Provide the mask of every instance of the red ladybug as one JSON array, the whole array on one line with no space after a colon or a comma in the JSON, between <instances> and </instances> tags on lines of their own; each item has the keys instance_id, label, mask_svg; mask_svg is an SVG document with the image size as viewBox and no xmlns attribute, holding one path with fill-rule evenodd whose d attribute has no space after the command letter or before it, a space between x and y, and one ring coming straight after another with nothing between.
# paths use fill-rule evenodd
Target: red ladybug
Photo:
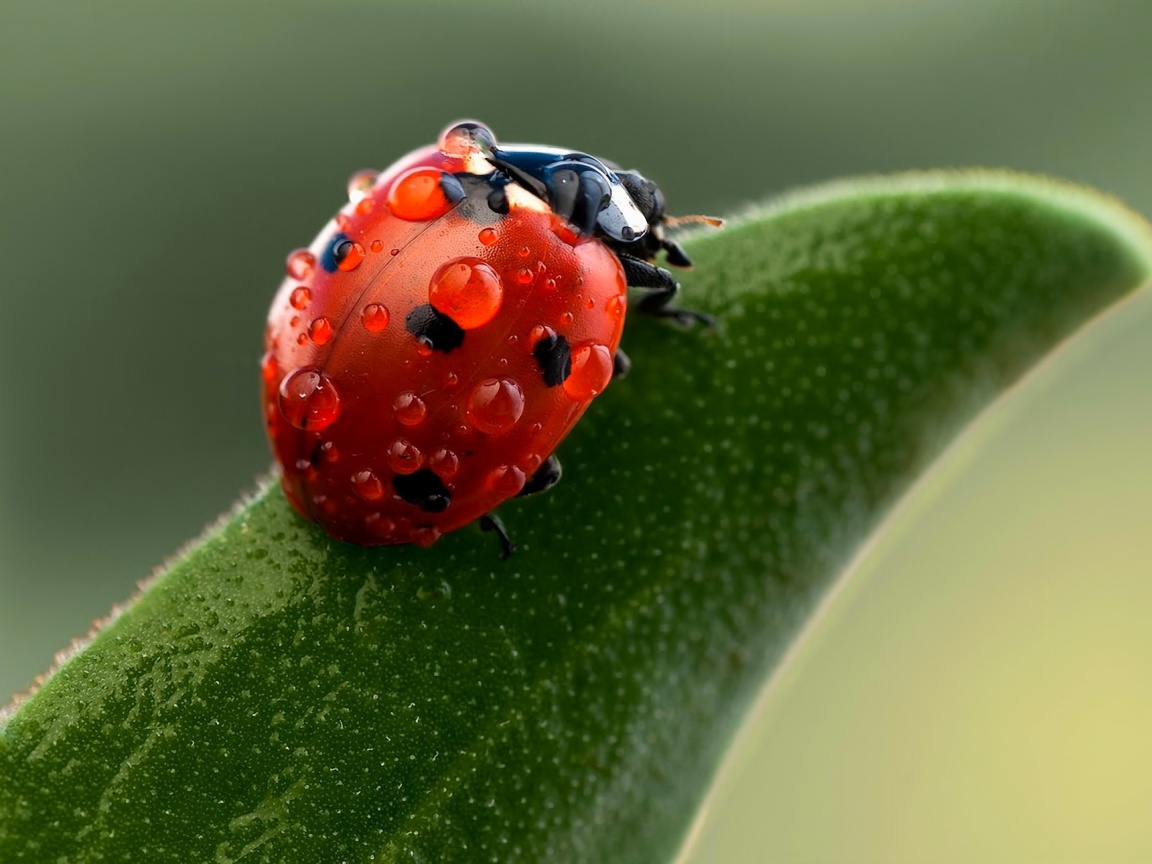
<instances>
[{"instance_id":1,"label":"red ladybug","mask_svg":"<svg viewBox=\"0 0 1152 864\"><path fill-rule=\"evenodd\" d=\"M307 249L293 251L270 311L263 360L264 404L270 442L282 469L282 486L293 507L339 539L364 545L434 542L443 534L479 519L483 528L497 530L507 555L513 548L492 510L509 498L542 491L556 484L562 472L553 452L593 399L629 364L619 349L629 286L646 289L638 310L690 322L708 317L667 306L680 287L669 272L650 263L661 250L673 266L691 263L678 245L664 238L664 199L658 187L635 172L620 171L586 154L537 146L499 146L486 126L465 121L447 129L436 145L410 154L382 173L360 172L349 183L350 200Z\"/></svg>"}]
</instances>

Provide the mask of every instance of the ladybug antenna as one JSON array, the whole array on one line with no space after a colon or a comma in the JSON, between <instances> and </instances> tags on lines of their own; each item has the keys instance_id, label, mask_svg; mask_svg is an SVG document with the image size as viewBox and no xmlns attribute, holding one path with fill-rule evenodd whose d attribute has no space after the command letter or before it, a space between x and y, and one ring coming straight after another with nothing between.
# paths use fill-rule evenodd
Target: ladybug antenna
<instances>
[{"instance_id":1,"label":"ladybug antenna","mask_svg":"<svg viewBox=\"0 0 1152 864\"><path fill-rule=\"evenodd\" d=\"M702 223L717 228L723 227L724 223L722 218L700 215L686 215L682 216L669 216L664 218L664 224L670 227L677 227L685 224L694 223Z\"/></svg>"}]
</instances>

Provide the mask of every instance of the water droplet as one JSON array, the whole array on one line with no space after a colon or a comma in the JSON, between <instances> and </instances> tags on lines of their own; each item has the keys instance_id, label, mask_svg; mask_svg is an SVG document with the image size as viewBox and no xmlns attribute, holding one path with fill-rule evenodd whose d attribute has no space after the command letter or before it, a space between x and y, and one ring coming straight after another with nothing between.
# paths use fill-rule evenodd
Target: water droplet
<instances>
[{"instance_id":1,"label":"water droplet","mask_svg":"<svg viewBox=\"0 0 1152 864\"><path fill-rule=\"evenodd\" d=\"M369 195L378 177L378 172L370 169L355 172L349 179L347 189L350 202L356 204Z\"/></svg>"},{"instance_id":2,"label":"water droplet","mask_svg":"<svg viewBox=\"0 0 1152 864\"><path fill-rule=\"evenodd\" d=\"M585 307L589 310L595 309L595 299L592 297L588 297L585 301Z\"/></svg>"},{"instance_id":3,"label":"water droplet","mask_svg":"<svg viewBox=\"0 0 1152 864\"><path fill-rule=\"evenodd\" d=\"M305 281L311 278L315 268L316 262L315 256L306 249L296 249L288 257L286 263L286 271L288 276L299 281Z\"/></svg>"},{"instance_id":4,"label":"water droplet","mask_svg":"<svg viewBox=\"0 0 1152 864\"><path fill-rule=\"evenodd\" d=\"M580 402L590 399L604 390L611 378L613 370L613 361L612 354L606 346L594 343L586 343L572 348L571 359L571 373L563 383L564 392L574 400Z\"/></svg>"},{"instance_id":5,"label":"water droplet","mask_svg":"<svg viewBox=\"0 0 1152 864\"><path fill-rule=\"evenodd\" d=\"M370 470L363 470L353 474L351 478L352 488L356 495L367 501L375 501L382 497L384 492L383 484L377 475Z\"/></svg>"},{"instance_id":6,"label":"water droplet","mask_svg":"<svg viewBox=\"0 0 1152 864\"><path fill-rule=\"evenodd\" d=\"M266 385L271 386L278 380L280 376L279 365L273 352L269 351L262 357L261 366L262 377Z\"/></svg>"},{"instance_id":7,"label":"water droplet","mask_svg":"<svg viewBox=\"0 0 1152 864\"><path fill-rule=\"evenodd\" d=\"M383 331L387 326L389 322L389 312L386 307L378 303L370 303L365 306L362 311L361 318L362 324L367 331L374 333L378 333Z\"/></svg>"},{"instance_id":8,"label":"water droplet","mask_svg":"<svg viewBox=\"0 0 1152 864\"><path fill-rule=\"evenodd\" d=\"M453 388L459 385L459 376L454 372L449 372L445 377L445 386L448 388Z\"/></svg>"},{"instance_id":9,"label":"water droplet","mask_svg":"<svg viewBox=\"0 0 1152 864\"><path fill-rule=\"evenodd\" d=\"M369 247L372 253L381 253L384 247L382 240L376 239L371 242Z\"/></svg>"},{"instance_id":10,"label":"water droplet","mask_svg":"<svg viewBox=\"0 0 1152 864\"><path fill-rule=\"evenodd\" d=\"M406 221L427 221L440 217L451 209L453 205L446 196L441 185L441 171L435 168L425 167L418 167L405 172L394 182L389 190L387 199L388 207L395 216Z\"/></svg>"},{"instance_id":11,"label":"water droplet","mask_svg":"<svg viewBox=\"0 0 1152 864\"><path fill-rule=\"evenodd\" d=\"M411 534L411 541L416 545L422 548L429 548L439 540L442 535L440 530L434 526L423 526L413 530Z\"/></svg>"},{"instance_id":12,"label":"water droplet","mask_svg":"<svg viewBox=\"0 0 1152 864\"><path fill-rule=\"evenodd\" d=\"M606 307L609 319L615 321L619 321L624 318L627 304L625 296L619 295L615 295L607 301Z\"/></svg>"},{"instance_id":13,"label":"water droplet","mask_svg":"<svg viewBox=\"0 0 1152 864\"><path fill-rule=\"evenodd\" d=\"M432 278L429 290L429 302L434 309L450 318L463 330L475 329L491 321L500 309L503 298L503 288L499 276L489 265L477 258L459 258L440 267Z\"/></svg>"},{"instance_id":14,"label":"water droplet","mask_svg":"<svg viewBox=\"0 0 1152 864\"><path fill-rule=\"evenodd\" d=\"M496 493L504 497L512 497L519 493L523 487L526 479L524 472L516 466L508 465L501 465L490 472L487 478L488 486Z\"/></svg>"},{"instance_id":15,"label":"water droplet","mask_svg":"<svg viewBox=\"0 0 1152 864\"><path fill-rule=\"evenodd\" d=\"M300 315L294 315L290 320L290 327L295 328L300 326L302 320Z\"/></svg>"},{"instance_id":16,"label":"water droplet","mask_svg":"<svg viewBox=\"0 0 1152 864\"><path fill-rule=\"evenodd\" d=\"M425 337L417 340L416 350L418 355L422 357L429 357L435 352L430 342Z\"/></svg>"},{"instance_id":17,"label":"water droplet","mask_svg":"<svg viewBox=\"0 0 1152 864\"><path fill-rule=\"evenodd\" d=\"M308 337L306 333L300 333L297 337L296 341L298 345L302 346L306 345L308 341Z\"/></svg>"},{"instance_id":18,"label":"water droplet","mask_svg":"<svg viewBox=\"0 0 1152 864\"><path fill-rule=\"evenodd\" d=\"M348 214L341 211L335 217L336 224L339 230L346 233L350 230L352 223L352 219Z\"/></svg>"},{"instance_id":19,"label":"water droplet","mask_svg":"<svg viewBox=\"0 0 1152 864\"><path fill-rule=\"evenodd\" d=\"M450 481L459 471L459 458L455 452L446 448L441 448L436 451L429 460L429 468L445 481Z\"/></svg>"},{"instance_id":20,"label":"water droplet","mask_svg":"<svg viewBox=\"0 0 1152 864\"><path fill-rule=\"evenodd\" d=\"M319 346L327 344L331 339L334 331L331 321L325 317L319 317L312 321L309 328L309 336L314 343Z\"/></svg>"},{"instance_id":21,"label":"water droplet","mask_svg":"<svg viewBox=\"0 0 1152 864\"><path fill-rule=\"evenodd\" d=\"M574 322L574 317L573 313L569 312L564 312L561 317L563 323L570 325Z\"/></svg>"},{"instance_id":22,"label":"water droplet","mask_svg":"<svg viewBox=\"0 0 1152 864\"><path fill-rule=\"evenodd\" d=\"M472 121L453 124L441 134L438 143L438 149L443 155L458 159L462 159L475 155L487 155L495 145L495 139L490 129L483 124Z\"/></svg>"},{"instance_id":23,"label":"water droplet","mask_svg":"<svg viewBox=\"0 0 1152 864\"><path fill-rule=\"evenodd\" d=\"M318 448L321 460L329 464L337 462L339 458L339 453L333 441L324 441Z\"/></svg>"},{"instance_id":24,"label":"water droplet","mask_svg":"<svg viewBox=\"0 0 1152 864\"><path fill-rule=\"evenodd\" d=\"M556 338L556 332L550 327L537 324L530 332L528 348L530 351L535 349L535 346L542 340L548 339L550 342Z\"/></svg>"},{"instance_id":25,"label":"water droplet","mask_svg":"<svg viewBox=\"0 0 1152 864\"><path fill-rule=\"evenodd\" d=\"M301 368L286 376L280 386L280 408L286 419L295 427L307 431L316 431L328 427L338 418L340 411L340 397L332 381L320 371L310 368Z\"/></svg>"},{"instance_id":26,"label":"water droplet","mask_svg":"<svg viewBox=\"0 0 1152 864\"><path fill-rule=\"evenodd\" d=\"M302 310L306 308L311 301L311 292L309 288L304 286L299 286L293 290L290 296L290 305L297 310Z\"/></svg>"},{"instance_id":27,"label":"water droplet","mask_svg":"<svg viewBox=\"0 0 1152 864\"><path fill-rule=\"evenodd\" d=\"M396 397L393 406L397 420L404 426L417 426L425 419L427 412L427 407L423 400L415 393L411 391L405 391Z\"/></svg>"},{"instance_id":28,"label":"water droplet","mask_svg":"<svg viewBox=\"0 0 1152 864\"><path fill-rule=\"evenodd\" d=\"M398 438L391 445L387 454L387 461L390 468L398 474L412 474L423 466L423 455L419 449L405 438Z\"/></svg>"},{"instance_id":29,"label":"water droplet","mask_svg":"<svg viewBox=\"0 0 1152 864\"><path fill-rule=\"evenodd\" d=\"M543 284L545 289L551 291L556 290L557 286L556 279L549 277L544 280Z\"/></svg>"},{"instance_id":30,"label":"water droplet","mask_svg":"<svg viewBox=\"0 0 1152 864\"><path fill-rule=\"evenodd\" d=\"M355 206L355 211L357 215L366 216L373 212L375 205L375 201L370 197L366 197L359 201Z\"/></svg>"},{"instance_id":31,"label":"water droplet","mask_svg":"<svg viewBox=\"0 0 1152 864\"><path fill-rule=\"evenodd\" d=\"M519 337L515 334L510 334L507 339L507 343L511 346L516 345Z\"/></svg>"},{"instance_id":32,"label":"water droplet","mask_svg":"<svg viewBox=\"0 0 1152 864\"><path fill-rule=\"evenodd\" d=\"M539 454L531 453L524 458L522 465L524 472L529 475L533 473L539 468L543 461L543 459Z\"/></svg>"},{"instance_id":33,"label":"water droplet","mask_svg":"<svg viewBox=\"0 0 1152 864\"><path fill-rule=\"evenodd\" d=\"M389 254L394 257L398 255L402 251L398 248L392 248Z\"/></svg>"},{"instance_id":34,"label":"water droplet","mask_svg":"<svg viewBox=\"0 0 1152 864\"><path fill-rule=\"evenodd\" d=\"M482 229L479 233L478 238L481 244L485 246L492 246L498 242L499 236L497 231L489 227Z\"/></svg>"},{"instance_id":35,"label":"water droplet","mask_svg":"<svg viewBox=\"0 0 1152 864\"><path fill-rule=\"evenodd\" d=\"M468 419L480 431L494 435L509 431L518 421L523 413L524 405L523 393L517 382L510 378L487 378L477 384L469 394L466 411Z\"/></svg>"},{"instance_id":36,"label":"water droplet","mask_svg":"<svg viewBox=\"0 0 1152 864\"><path fill-rule=\"evenodd\" d=\"M533 281L534 275L533 271L528 268L521 268L517 271L516 278L517 282L522 285L528 285Z\"/></svg>"},{"instance_id":37,"label":"water droplet","mask_svg":"<svg viewBox=\"0 0 1152 864\"><path fill-rule=\"evenodd\" d=\"M388 539L393 535L396 529L396 523L392 520L383 516L378 512L367 515L364 521L365 527L375 535L383 539Z\"/></svg>"},{"instance_id":38,"label":"water droplet","mask_svg":"<svg viewBox=\"0 0 1152 864\"><path fill-rule=\"evenodd\" d=\"M344 272L348 272L356 269L366 256L363 246L356 242L346 239L338 244L333 251L333 257L339 270Z\"/></svg>"}]
</instances>

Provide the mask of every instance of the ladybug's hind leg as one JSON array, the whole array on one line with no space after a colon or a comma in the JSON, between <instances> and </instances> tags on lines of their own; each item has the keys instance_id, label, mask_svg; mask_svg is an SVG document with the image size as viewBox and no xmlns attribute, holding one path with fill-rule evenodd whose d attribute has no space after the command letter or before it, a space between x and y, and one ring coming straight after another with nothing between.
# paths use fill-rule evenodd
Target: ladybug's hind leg
<instances>
[{"instance_id":1,"label":"ladybug's hind leg","mask_svg":"<svg viewBox=\"0 0 1152 864\"><path fill-rule=\"evenodd\" d=\"M682 324L687 325L698 323L708 326L715 325L715 319L709 314L683 309L669 308L670 302L675 299L680 289L679 284L670 272L647 261L621 254L619 258L623 267L628 286L644 290L648 292L638 303L637 308L640 313L660 317L673 318Z\"/></svg>"},{"instance_id":2,"label":"ladybug's hind leg","mask_svg":"<svg viewBox=\"0 0 1152 864\"><path fill-rule=\"evenodd\" d=\"M513 555L516 549L509 536L505 527L499 517L493 513L489 513L480 517L479 522L479 527L484 531L493 531L496 533L502 548L502 559L507 559Z\"/></svg>"}]
</instances>

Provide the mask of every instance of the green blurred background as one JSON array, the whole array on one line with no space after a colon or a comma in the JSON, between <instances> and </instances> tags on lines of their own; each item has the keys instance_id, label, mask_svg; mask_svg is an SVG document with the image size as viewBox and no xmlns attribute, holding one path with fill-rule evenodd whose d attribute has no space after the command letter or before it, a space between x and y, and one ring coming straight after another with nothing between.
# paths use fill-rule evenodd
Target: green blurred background
<instances>
[{"instance_id":1,"label":"green blurred background","mask_svg":"<svg viewBox=\"0 0 1152 864\"><path fill-rule=\"evenodd\" d=\"M0 356L6 372L0 421L0 702L50 665L51 657L254 484L268 463L257 406L257 365L264 314L289 249L306 243L343 198L346 177L360 167L382 167L461 116L485 119L503 139L566 144L639 168L662 184L675 212L729 213L796 186L856 173L979 164L1050 173L1101 188L1152 214L1151 4L1105 2L917 3L466 2L2 0L0 7ZM1152 673L1152 637L1144 620L1152 604L1152 304L1146 297L1109 320L967 437L860 564L860 577L834 600L745 733L703 830L695 862L1152 861Z\"/></svg>"}]
</instances>

